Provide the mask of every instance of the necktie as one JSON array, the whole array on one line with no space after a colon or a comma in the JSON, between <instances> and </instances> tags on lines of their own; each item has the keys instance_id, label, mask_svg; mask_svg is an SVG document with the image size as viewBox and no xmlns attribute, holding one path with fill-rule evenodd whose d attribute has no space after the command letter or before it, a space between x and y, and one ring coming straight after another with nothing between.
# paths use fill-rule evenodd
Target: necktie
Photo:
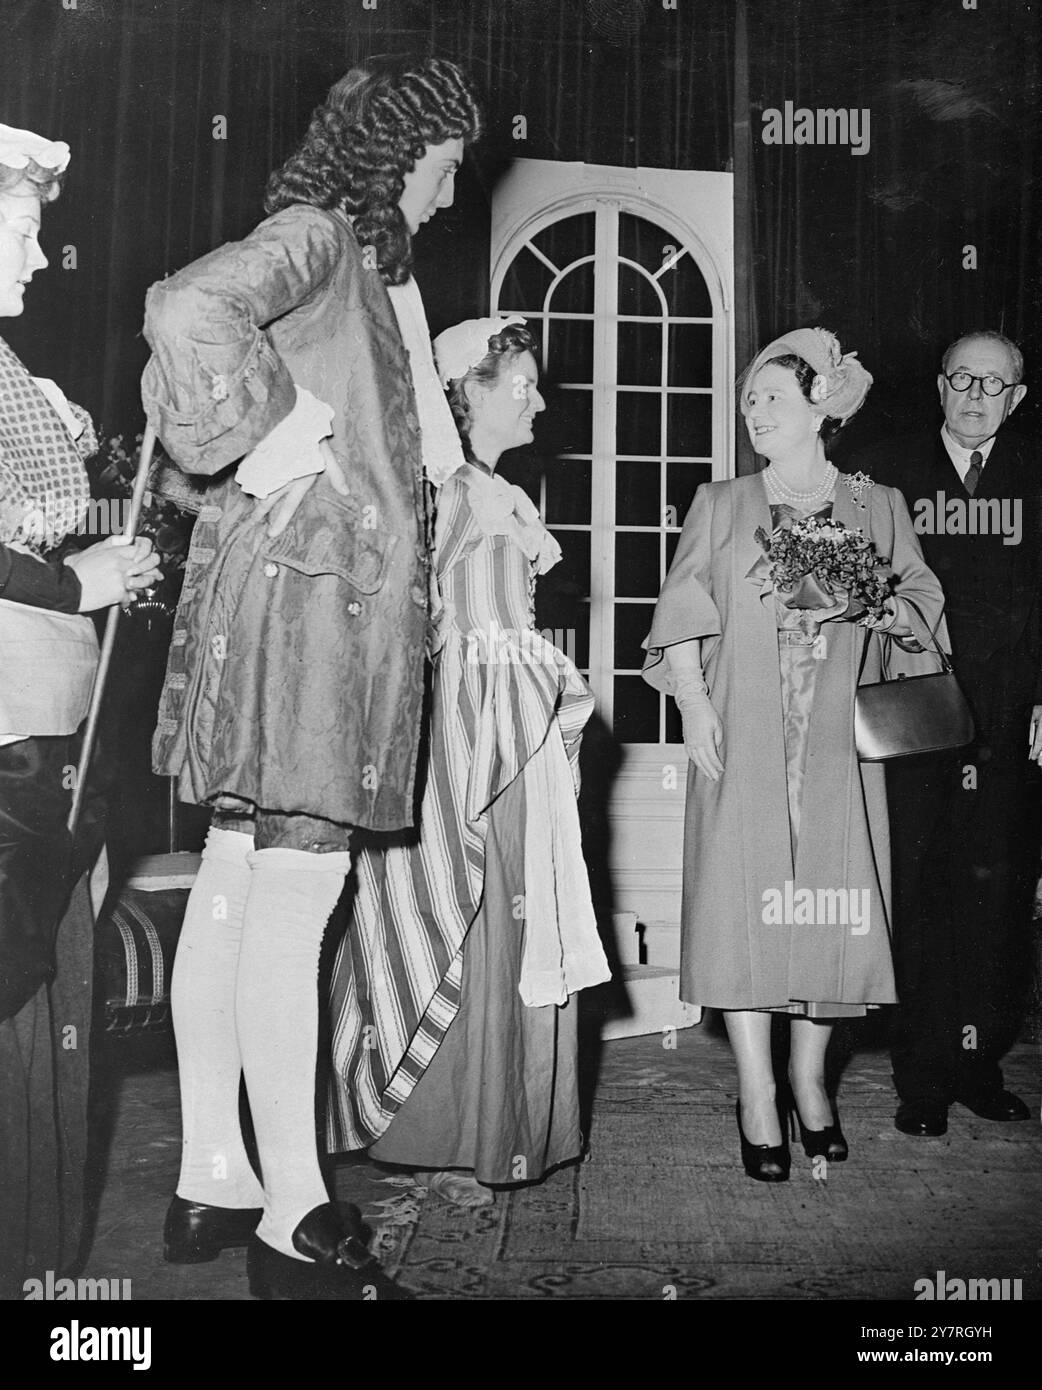
<instances>
[{"instance_id":1,"label":"necktie","mask_svg":"<svg viewBox=\"0 0 1042 1390\"><path fill-rule=\"evenodd\" d=\"M964 478L964 485L969 495L973 496L978 485L983 468L983 454L976 450L971 453L970 460L970 466Z\"/></svg>"}]
</instances>

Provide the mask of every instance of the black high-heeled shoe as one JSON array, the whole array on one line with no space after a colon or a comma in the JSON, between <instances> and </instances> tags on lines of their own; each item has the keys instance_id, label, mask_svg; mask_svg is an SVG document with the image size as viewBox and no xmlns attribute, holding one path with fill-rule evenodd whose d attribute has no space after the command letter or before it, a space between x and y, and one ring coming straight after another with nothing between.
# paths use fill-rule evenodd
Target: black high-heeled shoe
<instances>
[{"instance_id":1,"label":"black high-heeled shoe","mask_svg":"<svg viewBox=\"0 0 1042 1390\"><path fill-rule=\"evenodd\" d=\"M811 1130L806 1127L800 1116L791 1085L788 1090L788 1111L794 1141L797 1124L805 1155L810 1158L824 1157L830 1162L843 1162L849 1157L849 1147L841 1130L835 1105L832 1104L833 1123L819 1130Z\"/></svg>"},{"instance_id":2,"label":"black high-heeled shoe","mask_svg":"<svg viewBox=\"0 0 1042 1390\"><path fill-rule=\"evenodd\" d=\"M790 1175L791 1157L787 1140L783 1131L782 1144L775 1146L750 1144L744 1133L741 1117L741 1099L736 1102L736 1118L740 1140L742 1162L747 1175L757 1181L776 1183L788 1180Z\"/></svg>"}]
</instances>

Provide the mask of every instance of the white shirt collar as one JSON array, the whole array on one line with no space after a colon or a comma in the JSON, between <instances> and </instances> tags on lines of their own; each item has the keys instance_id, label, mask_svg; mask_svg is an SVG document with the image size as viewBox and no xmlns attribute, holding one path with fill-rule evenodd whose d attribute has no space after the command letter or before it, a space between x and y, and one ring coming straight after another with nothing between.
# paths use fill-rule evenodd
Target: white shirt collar
<instances>
[{"instance_id":1,"label":"white shirt collar","mask_svg":"<svg viewBox=\"0 0 1042 1390\"><path fill-rule=\"evenodd\" d=\"M971 465L971 453L980 451L985 465L995 442L996 436L992 436L980 446L978 450L968 449L961 445L950 433L946 423L941 428L941 438L951 460L959 475L960 479L964 480Z\"/></svg>"}]
</instances>

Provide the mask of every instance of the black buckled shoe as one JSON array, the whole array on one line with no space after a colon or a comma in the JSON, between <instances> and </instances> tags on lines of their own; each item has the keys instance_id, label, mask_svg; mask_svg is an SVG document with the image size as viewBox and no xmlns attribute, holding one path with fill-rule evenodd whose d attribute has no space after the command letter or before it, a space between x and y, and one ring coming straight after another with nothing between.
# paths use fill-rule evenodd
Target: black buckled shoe
<instances>
[{"instance_id":1,"label":"black buckled shoe","mask_svg":"<svg viewBox=\"0 0 1042 1390\"><path fill-rule=\"evenodd\" d=\"M164 1260L176 1264L192 1264L214 1261L222 1250L247 1246L262 1216L262 1208L241 1209L227 1208L189 1201L175 1195L169 1206L164 1227Z\"/></svg>"},{"instance_id":2,"label":"black buckled shoe","mask_svg":"<svg viewBox=\"0 0 1042 1390\"><path fill-rule=\"evenodd\" d=\"M1007 1090L1001 1090L981 1097L958 1095L956 1100L980 1118L991 1121L1002 1122L1022 1121L1030 1119L1031 1113L1027 1105L1017 1096Z\"/></svg>"},{"instance_id":3,"label":"black buckled shoe","mask_svg":"<svg viewBox=\"0 0 1042 1390\"><path fill-rule=\"evenodd\" d=\"M916 1137L941 1137L947 1132L948 1122L948 1107L942 1103L927 1101L903 1101L899 1104L894 1121L895 1127L902 1133Z\"/></svg>"},{"instance_id":4,"label":"black buckled shoe","mask_svg":"<svg viewBox=\"0 0 1042 1390\"><path fill-rule=\"evenodd\" d=\"M247 1257L247 1270L251 1295L262 1300L321 1301L409 1301L415 1296L387 1277L362 1240L349 1230L336 1204L326 1203L315 1208L304 1217L294 1230L292 1240L294 1247L307 1259L299 1260L286 1256L255 1236L250 1240Z\"/></svg>"}]
</instances>

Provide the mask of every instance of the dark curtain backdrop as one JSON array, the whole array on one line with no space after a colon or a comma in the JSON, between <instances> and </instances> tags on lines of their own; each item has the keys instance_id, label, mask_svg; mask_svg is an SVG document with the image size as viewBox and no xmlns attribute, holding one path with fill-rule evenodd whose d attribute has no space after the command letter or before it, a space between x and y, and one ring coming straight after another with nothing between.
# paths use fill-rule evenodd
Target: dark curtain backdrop
<instances>
[{"instance_id":1,"label":"dark curtain backdrop","mask_svg":"<svg viewBox=\"0 0 1042 1390\"><path fill-rule=\"evenodd\" d=\"M731 5L720 0L699 1L699 17L626 0L587 4L545 0L379 1L372 12L356 0L77 0L76 11L64 11L60 0L22 0L4 9L6 33L0 49L0 120L68 140L74 153L67 191L46 214L45 242L55 268L36 280L23 321L3 325L14 346L101 417L109 431L140 428L137 382L147 354L139 331L147 285L224 240L241 236L260 218L266 175L290 153L329 85L353 63L376 53L431 52L462 62L480 84L487 100L488 134L458 182L457 207L437 218L417 241L417 268L433 331L488 307L488 191L509 159L519 156L616 164L723 169L730 156ZM78 269L62 272L56 250L75 245ZM227 117L227 140L212 138L217 116ZM514 140L515 115L527 120L527 138Z\"/></svg>"},{"instance_id":2,"label":"dark curtain backdrop","mask_svg":"<svg viewBox=\"0 0 1042 1390\"><path fill-rule=\"evenodd\" d=\"M1022 341L1032 362L1039 356L1042 266L1037 195L1040 58L1039 6L1031 0L980 0L976 11L955 0L675 0L540 0L378 0L371 11L359 0L10 0L1 6L0 119L69 140L75 154L67 192L46 214L45 239L54 267L32 285L26 315L2 328L37 370L56 377L115 433L140 428L137 382L146 354L139 330L147 285L223 240L243 235L259 217L265 177L291 150L325 88L352 63L373 54L430 50L468 66L487 94L489 132L460 182L457 207L435 220L418 241L417 264L434 331L487 305L488 194L505 162L519 156L616 164L736 170L736 328L740 363L758 342L795 323L822 322L859 350L878 385L850 433L852 444L918 423L932 410L938 351L968 325L998 325ZM807 107L867 107L871 113L871 152L858 158L843 148L767 146L761 140L763 110L788 99ZM966 243L979 249L976 272L960 265ZM527 138L512 139L516 115L526 118ZM1038 417L1030 397L1019 417L1030 426ZM216 118L227 119L227 139L213 139ZM62 268L64 247L74 248L75 268Z\"/></svg>"},{"instance_id":3,"label":"dark curtain backdrop","mask_svg":"<svg viewBox=\"0 0 1042 1390\"><path fill-rule=\"evenodd\" d=\"M134 435L142 426L137 384L147 353L140 331L145 290L152 282L259 221L265 178L293 149L323 93L352 63L378 53L432 52L461 61L485 91L489 130L457 182L457 207L434 220L417 241L417 269L433 331L488 308L489 194L510 158L735 171L735 352L742 367L758 344L795 325L821 322L859 352L877 380L867 406L842 436L838 451L938 420L934 381L943 345L970 326L999 326L1023 343L1033 392L1042 345L1042 251L1036 178L1039 164L1040 38L1037 0L917 0L677 0L535 0L378 0L371 10L360 0L0 0L0 120L69 141L74 157L63 198L45 212L44 241L53 266L33 282L22 319L0 321L0 330L38 373L52 376L112 434ZM124 854L154 851L164 843L164 787L147 773L149 741L166 638L123 623L117 698L110 698ZM869 108L871 148L863 157L837 147L764 145L762 112L788 100L805 107ZM183 844L197 843L205 820L184 814ZM1017 419L1037 430L1038 396L1030 394ZM739 424L739 469L756 466ZM962 247L977 246L978 269L962 269ZM604 809L594 777L586 801ZM527 123L524 140L514 139L517 116ZM226 139L213 139L220 117L227 121Z\"/></svg>"},{"instance_id":4,"label":"dark curtain backdrop","mask_svg":"<svg viewBox=\"0 0 1042 1390\"><path fill-rule=\"evenodd\" d=\"M876 379L866 407L842 436L844 449L939 420L935 383L941 351L952 338L973 327L996 327L1021 343L1028 359L1028 379L1036 381L1042 345L1042 240L1039 217L1040 23L1038 3L1002 0L965 11L961 0L909 3L905 0L832 0L827 4L749 4L749 53L752 165L751 289L759 336L766 339L792 324L823 323L836 331L846 347L856 348ZM871 152L855 157L847 149L763 145L762 110L781 107L787 97L803 107L868 108L871 114ZM1028 397L1017 420L1037 433L1038 400ZM978 269L963 269L963 246L976 246Z\"/></svg>"}]
</instances>

